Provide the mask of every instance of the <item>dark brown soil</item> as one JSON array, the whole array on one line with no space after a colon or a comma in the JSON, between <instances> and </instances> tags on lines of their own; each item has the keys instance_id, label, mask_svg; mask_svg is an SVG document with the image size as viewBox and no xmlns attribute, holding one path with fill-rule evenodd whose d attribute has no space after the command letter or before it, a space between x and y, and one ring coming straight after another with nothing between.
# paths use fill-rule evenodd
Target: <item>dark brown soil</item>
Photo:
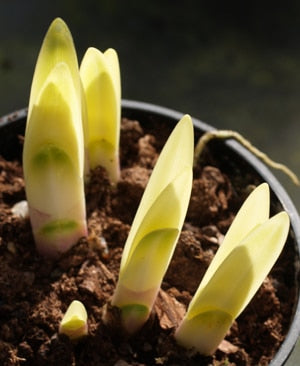
<instances>
[{"instance_id":1,"label":"dark brown soil","mask_svg":"<svg viewBox=\"0 0 300 366\"><path fill-rule=\"evenodd\" d=\"M43 259L36 252L28 220L12 215L11 208L15 203L25 198L22 168L19 161L9 162L0 158L0 365L6 366L19 365L91 366L110 365L118 366L137 365L267 365L284 339L292 316L295 294L295 286L292 242L290 238L280 259L250 304L237 320L215 354L208 358L185 350L176 345L172 335L201 279L232 220L237 209L248 194L251 187L259 182L258 178L245 173L232 175L222 172L215 162L216 158L210 157L210 165L204 162L195 170L192 196L187 218L172 261L164 280L152 316L144 327L135 336L127 337L116 323L105 326L102 321L103 308L109 303L116 284L122 250L139 202L160 150L170 130L160 126L159 139L135 121L123 119L121 135L121 155L122 177L117 187L112 189L103 169L99 168L94 171L86 191L89 232L89 237L80 241L72 250L55 263ZM66 336L57 334L59 323L68 306L76 298L85 304L88 314L89 335L74 345Z\"/></svg>"}]
</instances>

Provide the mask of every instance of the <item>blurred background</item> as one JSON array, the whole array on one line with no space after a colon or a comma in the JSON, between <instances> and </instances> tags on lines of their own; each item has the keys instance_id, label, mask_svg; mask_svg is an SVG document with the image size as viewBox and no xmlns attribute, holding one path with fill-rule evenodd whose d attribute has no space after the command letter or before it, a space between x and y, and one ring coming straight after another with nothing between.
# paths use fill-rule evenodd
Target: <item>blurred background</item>
<instances>
[{"instance_id":1,"label":"blurred background","mask_svg":"<svg viewBox=\"0 0 300 366\"><path fill-rule=\"evenodd\" d=\"M0 115L6 114L14 110L27 106L31 81L37 56L44 36L51 21L58 16L64 18L72 33L80 61L87 47L94 46L103 51L109 47L115 48L119 55L121 69L123 98L139 100L157 104L190 114L218 128L236 130L273 158L287 165L300 176L299 126L300 122L300 2L287 1L272 5L259 1L244 2L185 0L160 1L134 0L129 1L105 0L53 0L49 1L33 0L0 0ZM295 187L283 174L275 172L300 210L300 188Z\"/></svg>"}]
</instances>

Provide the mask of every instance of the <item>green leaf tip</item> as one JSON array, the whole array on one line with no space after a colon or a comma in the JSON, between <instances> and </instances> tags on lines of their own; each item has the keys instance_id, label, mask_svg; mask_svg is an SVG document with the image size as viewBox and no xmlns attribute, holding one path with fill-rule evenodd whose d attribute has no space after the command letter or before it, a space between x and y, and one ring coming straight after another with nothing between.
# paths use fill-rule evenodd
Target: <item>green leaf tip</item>
<instances>
[{"instance_id":1,"label":"green leaf tip","mask_svg":"<svg viewBox=\"0 0 300 366\"><path fill-rule=\"evenodd\" d=\"M133 318L135 313L122 313L124 324L135 324L134 330L143 325L150 313L163 277L166 271L174 251L185 217L190 197L192 184L193 145L193 126L190 116L185 115L177 124L166 143L157 161L142 198L125 245L122 258L118 284L112 300L112 304L122 309L133 304L147 310L146 316L141 318L138 311L134 322ZM132 327L126 330L132 331Z\"/></svg>"},{"instance_id":2,"label":"green leaf tip","mask_svg":"<svg viewBox=\"0 0 300 366\"><path fill-rule=\"evenodd\" d=\"M184 319L176 332L175 337L180 344L188 348L194 348L199 352L206 355L212 354L225 336L232 323L240 314L254 296L278 258L284 246L289 230L289 215L283 211L268 219L268 207L269 201L266 196L269 192L268 186L264 183L253 191L243 205L237 215L223 241L216 256L204 277L190 304ZM261 209L265 211L263 215Z\"/></svg>"},{"instance_id":3,"label":"green leaf tip","mask_svg":"<svg viewBox=\"0 0 300 366\"><path fill-rule=\"evenodd\" d=\"M79 339L88 334L87 315L86 309L82 303L78 300L74 300L70 305L67 310L60 324L59 331L60 334L66 334L71 340L75 341Z\"/></svg>"},{"instance_id":4,"label":"green leaf tip","mask_svg":"<svg viewBox=\"0 0 300 366\"><path fill-rule=\"evenodd\" d=\"M48 257L56 258L75 244L79 239L87 234L87 230L85 214L84 175L85 160L84 151L84 137L81 86L77 58L71 35L65 23L59 18L53 21L44 39L37 62L32 83L25 135L23 154L23 163L26 193L29 209L30 219L37 248L40 253Z\"/></svg>"},{"instance_id":5,"label":"green leaf tip","mask_svg":"<svg viewBox=\"0 0 300 366\"><path fill-rule=\"evenodd\" d=\"M117 52L110 48L103 53L96 48L90 47L86 52L80 66L80 73L86 100L88 133L88 138L86 142L90 167L92 169L100 165L104 167L108 172L112 183L116 183L119 179L120 172L119 163L119 146L120 128L121 106L121 89L119 63Z\"/></svg>"},{"instance_id":6,"label":"green leaf tip","mask_svg":"<svg viewBox=\"0 0 300 366\"><path fill-rule=\"evenodd\" d=\"M45 81L51 71L55 66L57 64L61 62L65 62L70 70L75 83L75 88L79 97L80 89L80 79L78 71L78 62L73 40L70 30L64 21L60 18L56 18L50 25L43 41L41 49L39 53L32 82L28 112L28 117L31 114L32 108Z\"/></svg>"}]
</instances>

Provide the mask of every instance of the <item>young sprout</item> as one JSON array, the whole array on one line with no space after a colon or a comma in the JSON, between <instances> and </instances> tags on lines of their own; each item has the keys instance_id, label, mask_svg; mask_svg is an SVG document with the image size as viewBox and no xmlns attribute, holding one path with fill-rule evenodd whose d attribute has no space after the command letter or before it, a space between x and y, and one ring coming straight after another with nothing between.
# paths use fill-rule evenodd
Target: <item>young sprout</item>
<instances>
[{"instance_id":1,"label":"young sprout","mask_svg":"<svg viewBox=\"0 0 300 366\"><path fill-rule=\"evenodd\" d=\"M167 141L160 155L146 188L135 217L127 240L124 249L122 257L118 283L111 304L120 308L123 324L126 330L131 333L141 327L148 318L163 278L171 258L184 221L191 193L192 179L193 149L193 128L191 118L187 115L180 120Z\"/></svg>"},{"instance_id":2,"label":"young sprout","mask_svg":"<svg viewBox=\"0 0 300 366\"><path fill-rule=\"evenodd\" d=\"M33 107L36 103L39 94L45 82L53 68L59 63L62 62L66 63L71 73L76 93L80 102L82 95L81 88L82 90L80 76L78 70L78 62L76 52L71 34L65 22L60 18L56 18L50 25L43 41L41 49L39 53L31 86L30 99L29 101L28 116L30 116Z\"/></svg>"},{"instance_id":3,"label":"young sprout","mask_svg":"<svg viewBox=\"0 0 300 366\"><path fill-rule=\"evenodd\" d=\"M80 79L76 56L71 36L63 20L56 19L51 25L47 33L41 49L33 78L25 136L23 155L23 164L26 190L30 219L37 248L41 254L50 257L56 257L67 250L77 242L79 238L86 235L87 231L85 215L85 204L83 175L84 169L84 142L82 122Z\"/></svg>"},{"instance_id":4,"label":"young sprout","mask_svg":"<svg viewBox=\"0 0 300 366\"><path fill-rule=\"evenodd\" d=\"M116 51L112 49L108 49L103 53L95 48L89 48L85 54L80 67L80 74L86 98L87 111L88 135L87 148L89 156L90 169L100 165L104 167L109 174L112 183L116 183L119 179L119 146L120 124L121 98L120 73L118 57Z\"/></svg>"},{"instance_id":5,"label":"young sprout","mask_svg":"<svg viewBox=\"0 0 300 366\"><path fill-rule=\"evenodd\" d=\"M88 334L87 315L86 309L82 303L78 300L74 300L69 306L60 324L59 331L60 334L66 334L71 340L75 341L79 339Z\"/></svg>"},{"instance_id":6,"label":"young sprout","mask_svg":"<svg viewBox=\"0 0 300 366\"><path fill-rule=\"evenodd\" d=\"M190 304L186 314L175 334L178 343L187 348L194 348L199 352L205 355L211 354L215 351L234 321L245 308L257 291L279 256L287 238L289 227L289 218L286 212L282 212L267 220L269 208L268 186L264 183L254 190L244 203L232 224Z\"/></svg>"}]
</instances>

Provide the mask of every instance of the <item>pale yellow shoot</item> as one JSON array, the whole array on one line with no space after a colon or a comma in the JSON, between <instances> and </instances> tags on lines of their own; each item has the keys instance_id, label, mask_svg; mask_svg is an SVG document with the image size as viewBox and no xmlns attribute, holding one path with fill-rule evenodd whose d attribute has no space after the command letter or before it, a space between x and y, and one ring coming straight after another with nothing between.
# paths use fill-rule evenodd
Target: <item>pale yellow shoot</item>
<instances>
[{"instance_id":1,"label":"pale yellow shoot","mask_svg":"<svg viewBox=\"0 0 300 366\"><path fill-rule=\"evenodd\" d=\"M27 123L23 154L23 162L26 192L29 208L30 217L36 244L40 253L47 256L56 257L61 253L67 251L81 237L86 235L85 205L83 176L84 164L84 151L83 132L81 120L80 104L78 100L72 75L66 63L60 63L55 66L46 79L36 100Z\"/></svg>"},{"instance_id":2,"label":"pale yellow shoot","mask_svg":"<svg viewBox=\"0 0 300 366\"><path fill-rule=\"evenodd\" d=\"M197 292L200 292L204 286L208 283L211 277L219 266L228 255L242 240L255 227L264 222L269 218L270 196L269 187L267 183L262 183L251 192L239 210L227 232L217 252L209 266L198 288ZM197 297L197 293L191 303L191 307Z\"/></svg>"},{"instance_id":3,"label":"pale yellow shoot","mask_svg":"<svg viewBox=\"0 0 300 366\"><path fill-rule=\"evenodd\" d=\"M85 54L80 67L80 73L85 95L87 110L88 132L87 151L88 149L90 169L100 165L104 167L108 172L112 183L116 183L119 179L119 148L120 128L121 106L121 93L120 74L118 57L116 51L112 49L108 49L103 53L95 48L89 48Z\"/></svg>"},{"instance_id":4,"label":"pale yellow shoot","mask_svg":"<svg viewBox=\"0 0 300 366\"><path fill-rule=\"evenodd\" d=\"M60 334L66 334L70 339L75 341L79 339L88 334L87 315L86 310L84 306L80 301L74 300L70 305L67 310L60 324L59 331Z\"/></svg>"},{"instance_id":5,"label":"pale yellow shoot","mask_svg":"<svg viewBox=\"0 0 300 366\"><path fill-rule=\"evenodd\" d=\"M135 331L146 321L150 313L162 280L170 261L184 221L190 197L192 184L193 142L193 128L191 118L187 115L182 118L173 131L165 145L160 155L149 181L132 225L123 253L118 284L111 304L121 308L125 328L130 332Z\"/></svg>"},{"instance_id":6,"label":"pale yellow shoot","mask_svg":"<svg viewBox=\"0 0 300 366\"><path fill-rule=\"evenodd\" d=\"M136 247L128 243L132 242L146 214L154 202L164 189L183 171L188 167L190 168L189 160L191 155L193 157L193 128L191 118L189 115L185 115L179 122L172 132L161 153L150 178L135 216L123 253L121 263L121 272L129 257ZM187 186L188 191L190 187Z\"/></svg>"},{"instance_id":7,"label":"pale yellow shoot","mask_svg":"<svg viewBox=\"0 0 300 366\"><path fill-rule=\"evenodd\" d=\"M177 342L188 348L194 348L201 353L207 355L212 354L225 336L235 318L241 313L255 294L280 255L287 237L289 228L289 218L286 212L281 212L255 228L236 246L232 250L211 276L209 281L195 297L175 335Z\"/></svg>"},{"instance_id":8,"label":"pale yellow shoot","mask_svg":"<svg viewBox=\"0 0 300 366\"><path fill-rule=\"evenodd\" d=\"M52 70L58 63L62 62L66 63L71 73L73 80L75 89L79 100L81 99L80 77L79 77L77 56L73 41L72 36L65 22L60 18L56 18L51 24L45 36L37 61L31 87L30 99L28 113L28 117L30 117L31 111L46 80Z\"/></svg>"},{"instance_id":9,"label":"pale yellow shoot","mask_svg":"<svg viewBox=\"0 0 300 366\"><path fill-rule=\"evenodd\" d=\"M50 25L43 41L38 57L32 82L30 96L28 112L28 119L29 119L34 105L46 80L53 69L57 64L62 62L66 64L71 73L78 101L76 104L80 107L81 116L85 142L88 138L87 121L85 99L82 85L79 73L79 69L77 56L71 32L65 22L60 18L56 18ZM85 173L87 176L88 168L88 164L86 159L85 161Z\"/></svg>"}]
</instances>

